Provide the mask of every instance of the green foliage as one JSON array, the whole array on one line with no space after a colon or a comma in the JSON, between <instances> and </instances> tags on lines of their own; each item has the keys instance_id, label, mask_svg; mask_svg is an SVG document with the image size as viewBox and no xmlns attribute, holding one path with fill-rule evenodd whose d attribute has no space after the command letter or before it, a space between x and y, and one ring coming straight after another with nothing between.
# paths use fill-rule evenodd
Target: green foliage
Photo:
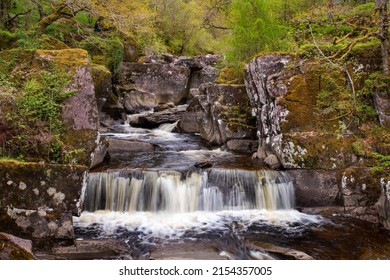
<instances>
[{"instance_id":1,"label":"green foliage","mask_svg":"<svg viewBox=\"0 0 390 280\"><path fill-rule=\"evenodd\" d=\"M390 176L390 155L384 155L376 152L372 152L371 155L375 160L376 158L376 165L371 168L371 171L375 173L384 173L387 175L385 176Z\"/></svg>"},{"instance_id":2,"label":"green foliage","mask_svg":"<svg viewBox=\"0 0 390 280\"><path fill-rule=\"evenodd\" d=\"M16 40L16 38L15 34L12 33L7 31L1 30L0 31L0 51L3 50L7 49L12 47Z\"/></svg>"},{"instance_id":3,"label":"green foliage","mask_svg":"<svg viewBox=\"0 0 390 280\"><path fill-rule=\"evenodd\" d=\"M380 72L374 72L369 75L369 76L365 81L366 88L365 90L365 94L369 94L370 95L377 90L388 90L390 87L390 77L383 76Z\"/></svg>"},{"instance_id":4,"label":"green foliage","mask_svg":"<svg viewBox=\"0 0 390 280\"><path fill-rule=\"evenodd\" d=\"M87 50L92 57L93 63L105 65L112 73L114 81L118 79L120 75L120 67L123 60L124 53L123 46L122 42L117 38L101 38L97 36L89 36L84 40L80 42L80 47Z\"/></svg>"},{"instance_id":5,"label":"green foliage","mask_svg":"<svg viewBox=\"0 0 390 280\"><path fill-rule=\"evenodd\" d=\"M61 140L63 137L63 124L61 118L61 102L75 93L74 91L67 91L63 89L70 83L70 78L67 73L58 70L50 66L48 69L32 74L26 81L16 85L21 90L17 96L13 110L6 112L6 121L9 127L9 138L2 150L7 151L7 155L16 158L41 159L56 162L63 162L63 144Z\"/></svg>"},{"instance_id":6,"label":"green foliage","mask_svg":"<svg viewBox=\"0 0 390 280\"><path fill-rule=\"evenodd\" d=\"M17 39L17 47L28 50L34 50L38 49L42 47L42 45L40 41L40 37L33 31L24 31L20 29L15 32L15 35Z\"/></svg>"},{"instance_id":7,"label":"green foliage","mask_svg":"<svg viewBox=\"0 0 390 280\"><path fill-rule=\"evenodd\" d=\"M289 37L289 30L288 26L284 25L280 15L283 14L283 1L251 0L233 0L229 16L230 20L231 36L228 36L226 40L227 49L226 58L230 66L234 69L237 74L242 72L244 64L256 55L262 52L269 51L285 51L292 47Z\"/></svg>"},{"instance_id":8,"label":"green foliage","mask_svg":"<svg viewBox=\"0 0 390 280\"><path fill-rule=\"evenodd\" d=\"M22 96L18 100L20 111L23 115L29 119L37 119L50 125L50 130L55 134L61 133L62 127L62 122L60 116L60 105L62 101L74 94L74 91L64 91L63 89L70 81L65 73L60 71L52 70L51 72L45 71L41 71L39 78L31 78L24 84Z\"/></svg>"}]
</instances>

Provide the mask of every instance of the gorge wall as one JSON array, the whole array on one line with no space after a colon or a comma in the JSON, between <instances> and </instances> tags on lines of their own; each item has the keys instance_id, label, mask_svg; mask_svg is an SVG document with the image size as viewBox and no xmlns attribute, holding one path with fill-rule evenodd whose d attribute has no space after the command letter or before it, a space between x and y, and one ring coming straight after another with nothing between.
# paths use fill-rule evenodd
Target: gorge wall
<instances>
[{"instance_id":1,"label":"gorge wall","mask_svg":"<svg viewBox=\"0 0 390 280\"><path fill-rule=\"evenodd\" d=\"M258 148L253 157L266 163L270 161L276 162L294 176L298 202L298 206L305 207L314 207L331 206L335 212L381 223L388 229L389 181L384 174L374 174L368 167L371 163L363 156L359 156L353 148L356 138L353 120L349 122L328 109L321 108L320 97L323 93L332 93L332 99L344 102L342 110L352 106L353 98L342 96L346 91L351 91L351 81L358 88L359 82L356 77L350 79L348 70L328 65L324 66L324 62L302 60L286 55L264 55L254 59L247 65L245 83L253 111L257 121L257 134L259 141ZM379 142L371 144L374 149L383 149L383 143ZM371 68L366 65L360 64L362 69ZM354 70L354 75L358 76L358 70Z\"/></svg>"}]
</instances>

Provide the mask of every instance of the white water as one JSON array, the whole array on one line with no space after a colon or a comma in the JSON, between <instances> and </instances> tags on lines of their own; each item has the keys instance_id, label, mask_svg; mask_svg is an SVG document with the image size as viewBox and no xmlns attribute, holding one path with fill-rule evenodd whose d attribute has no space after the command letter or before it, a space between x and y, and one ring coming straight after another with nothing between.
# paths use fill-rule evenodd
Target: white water
<instances>
[{"instance_id":1,"label":"white water","mask_svg":"<svg viewBox=\"0 0 390 280\"><path fill-rule=\"evenodd\" d=\"M303 226L311 224L317 224L323 222L323 217L312 215L307 215L294 210L283 210L271 211L263 209L264 210L217 211L219 212L198 211L186 213L138 212L129 213L125 212L115 212L107 210L99 211L93 213L84 211L80 217L74 218L76 224L80 227L88 227L95 224L101 224L105 235L110 235L115 233L118 228L123 228L129 231L136 232L138 231L149 237L168 238L179 238L189 231L193 232L193 235L210 232L225 231L231 230L231 225L234 221L240 231L244 231L249 226L255 224L264 224L275 227L282 227L287 228L290 224L298 223Z\"/></svg>"},{"instance_id":2,"label":"white water","mask_svg":"<svg viewBox=\"0 0 390 280\"><path fill-rule=\"evenodd\" d=\"M292 181L281 172L262 170L253 171L233 169L221 169L217 168L199 172L195 170L184 175L176 171L111 171L90 174L86 197L86 210L93 212L99 210L121 211L128 212L145 211L158 212L181 213L200 211L211 211L261 209L273 210L294 208L294 191Z\"/></svg>"}]
</instances>

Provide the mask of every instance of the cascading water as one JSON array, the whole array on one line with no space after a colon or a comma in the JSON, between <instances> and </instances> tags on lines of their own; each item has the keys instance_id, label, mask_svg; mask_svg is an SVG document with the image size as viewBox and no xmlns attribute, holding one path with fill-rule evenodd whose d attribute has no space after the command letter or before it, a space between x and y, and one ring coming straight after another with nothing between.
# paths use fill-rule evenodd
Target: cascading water
<instances>
[{"instance_id":1,"label":"cascading water","mask_svg":"<svg viewBox=\"0 0 390 280\"><path fill-rule=\"evenodd\" d=\"M87 190L86 210L92 212L99 210L121 211L125 212L146 211L156 212L161 211L172 213L180 213L200 211L210 211L264 209L272 210L285 209L292 209L294 205L294 193L292 181L282 172L263 170L254 171L231 169L221 169L217 168L200 171L190 171L185 174L175 171L113 171L90 174Z\"/></svg>"}]
</instances>

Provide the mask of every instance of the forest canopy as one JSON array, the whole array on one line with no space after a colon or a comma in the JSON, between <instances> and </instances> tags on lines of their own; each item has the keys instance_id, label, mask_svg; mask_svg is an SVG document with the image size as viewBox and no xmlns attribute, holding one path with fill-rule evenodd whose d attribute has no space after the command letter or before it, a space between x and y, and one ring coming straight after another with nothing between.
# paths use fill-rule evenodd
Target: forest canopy
<instances>
[{"instance_id":1,"label":"forest canopy","mask_svg":"<svg viewBox=\"0 0 390 280\"><path fill-rule=\"evenodd\" d=\"M387 44L384 32L388 24L382 20L387 19L387 1L341 0L293 0L289 1L277 0L212 0L208 1L196 0L137 0L133 1L113 0L2 0L0 8L0 26L3 31L2 40L5 45L6 36L5 32L20 43L44 34L56 37L68 45L76 45L74 41L79 41L90 35L85 31L92 30L96 22L104 37L117 37L123 42L131 42L139 55L156 55L167 52L177 55L192 55L204 53L221 53L226 59L226 65L238 71L242 71L242 65L261 52L287 51L301 53L316 40L317 45L326 41L334 44L333 50L326 42L323 52L340 57L347 53L352 44L367 42L376 38ZM337 44L349 45L344 48L339 46L342 50L338 49ZM30 44L30 47L39 47L39 44ZM73 33L72 39L65 33Z\"/></svg>"}]
</instances>

